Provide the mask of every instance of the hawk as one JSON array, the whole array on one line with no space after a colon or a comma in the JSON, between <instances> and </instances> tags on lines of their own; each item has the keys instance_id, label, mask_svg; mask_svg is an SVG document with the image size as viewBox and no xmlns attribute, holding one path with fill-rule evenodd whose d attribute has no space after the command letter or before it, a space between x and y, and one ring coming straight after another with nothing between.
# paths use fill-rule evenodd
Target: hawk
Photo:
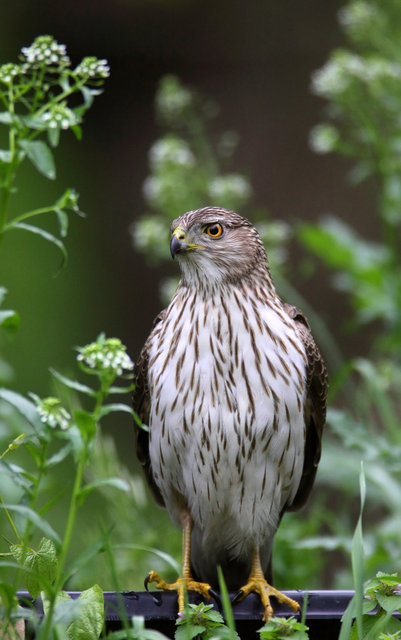
<instances>
[{"instance_id":1,"label":"hawk","mask_svg":"<svg viewBox=\"0 0 401 640\"><path fill-rule=\"evenodd\" d=\"M313 484L321 452L321 437L325 419L327 382L325 365L302 312L280 300L271 278L264 246L256 229L248 220L234 212L216 207L207 207L185 213L171 223L171 255L179 261L181 280L169 306L159 314L135 366L134 410L148 429L137 428L137 453L156 500L167 509L171 518L183 530L183 555L182 576L170 585L151 570L144 583L155 582L158 588L177 590L179 609L184 608L184 589L194 590L210 598L211 589L218 588L217 565L221 565L227 586L242 597L253 591L260 594L266 621L272 616L271 595L297 610L298 604L271 586L271 554L274 535L285 511L298 509L305 503Z\"/></svg>"}]
</instances>

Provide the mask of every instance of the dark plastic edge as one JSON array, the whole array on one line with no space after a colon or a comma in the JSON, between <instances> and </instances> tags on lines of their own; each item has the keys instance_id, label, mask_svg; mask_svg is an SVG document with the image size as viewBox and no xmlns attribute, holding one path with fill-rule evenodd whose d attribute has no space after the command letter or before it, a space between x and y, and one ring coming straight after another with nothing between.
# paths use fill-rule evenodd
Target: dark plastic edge
<instances>
[{"instance_id":1,"label":"dark plastic edge","mask_svg":"<svg viewBox=\"0 0 401 640\"><path fill-rule=\"evenodd\" d=\"M175 620L177 616L177 595L172 592L165 592L153 591L149 592L127 591L120 592L104 591L106 622L120 621L123 613L129 618L133 616L143 616L146 621L159 620ZM306 620L338 620L342 617L349 602L354 595L354 591L305 591L297 590L283 592L299 603L302 609L306 595L308 595ZM233 612L235 621L256 620L261 620L263 612L259 597L255 594L251 594L242 600L233 604ZM40 597L33 602L27 591L19 591L18 595L21 606L29 607L33 605L39 614L43 613ZM288 617L295 614L286 606L280 604L272 597L272 604L275 615ZM201 597L189 592L189 602L197 604L202 601ZM221 610L221 603L216 599L209 600L217 609ZM69 595L73 598L79 598L80 591L68 591ZM230 594L231 600L236 594Z\"/></svg>"}]
</instances>

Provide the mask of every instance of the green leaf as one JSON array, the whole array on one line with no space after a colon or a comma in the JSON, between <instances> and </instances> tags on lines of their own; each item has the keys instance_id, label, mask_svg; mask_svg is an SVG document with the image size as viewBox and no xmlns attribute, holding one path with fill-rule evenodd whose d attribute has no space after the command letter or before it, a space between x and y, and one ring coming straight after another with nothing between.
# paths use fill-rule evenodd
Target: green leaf
<instances>
[{"instance_id":1,"label":"green leaf","mask_svg":"<svg viewBox=\"0 0 401 640\"><path fill-rule=\"evenodd\" d=\"M83 501L89 493L96 489L100 487L109 486L113 487L125 492L129 491L129 484L120 478L115 478L113 477L99 480L89 484L82 488L79 494L79 499Z\"/></svg>"},{"instance_id":2,"label":"green leaf","mask_svg":"<svg viewBox=\"0 0 401 640\"><path fill-rule=\"evenodd\" d=\"M342 618L340 631L339 640L349 640L353 621L355 614L355 595L350 601L346 609Z\"/></svg>"},{"instance_id":3,"label":"green leaf","mask_svg":"<svg viewBox=\"0 0 401 640\"><path fill-rule=\"evenodd\" d=\"M224 578L224 576L220 566L218 566L217 569L218 573L218 577L220 592L222 600L224 613L227 624L230 631L230 638L233 640L239 639L235 629L235 625L233 613L228 591Z\"/></svg>"},{"instance_id":4,"label":"green leaf","mask_svg":"<svg viewBox=\"0 0 401 640\"><path fill-rule=\"evenodd\" d=\"M52 234L45 230L38 227L21 222L13 223L12 221L7 228L12 229L21 229L39 235L44 239L54 244L58 247L62 254L63 258L61 266L62 267L66 264L67 258L67 253L64 244L57 238Z\"/></svg>"},{"instance_id":5,"label":"green leaf","mask_svg":"<svg viewBox=\"0 0 401 640\"><path fill-rule=\"evenodd\" d=\"M74 421L78 428L83 438L89 440L93 439L96 434L97 430L97 426L96 422L93 417L90 413L83 410L75 410L73 413L73 417Z\"/></svg>"},{"instance_id":6,"label":"green leaf","mask_svg":"<svg viewBox=\"0 0 401 640\"><path fill-rule=\"evenodd\" d=\"M60 129L57 127L53 128L48 128L47 130L48 140L50 144L53 148L57 147L60 137Z\"/></svg>"},{"instance_id":7,"label":"green leaf","mask_svg":"<svg viewBox=\"0 0 401 640\"><path fill-rule=\"evenodd\" d=\"M135 640L166 640L166 636L163 634L155 630L145 628L145 624L143 616L132 616L132 628L133 634L127 635L127 631L125 630L118 632L113 633L112 640L125 640L131 637Z\"/></svg>"},{"instance_id":8,"label":"green leaf","mask_svg":"<svg viewBox=\"0 0 401 640\"><path fill-rule=\"evenodd\" d=\"M73 575L80 570L89 562L100 553L103 552L106 546L106 535L101 538L92 544L87 548L80 554L74 557L68 564L67 568L63 577L63 582L66 582Z\"/></svg>"},{"instance_id":9,"label":"green leaf","mask_svg":"<svg viewBox=\"0 0 401 640\"><path fill-rule=\"evenodd\" d=\"M183 622L183 626L176 629L174 637L174 640L189 640L195 638L201 634L206 631L206 627L203 625L196 625Z\"/></svg>"},{"instance_id":10,"label":"green leaf","mask_svg":"<svg viewBox=\"0 0 401 640\"><path fill-rule=\"evenodd\" d=\"M104 621L104 605L102 589L97 584L90 588L81 592L79 599L80 607L78 616L67 629L67 637L71 640L97 640L102 632Z\"/></svg>"},{"instance_id":11,"label":"green leaf","mask_svg":"<svg viewBox=\"0 0 401 640\"><path fill-rule=\"evenodd\" d=\"M92 397L96 397L96 393L93 389L86 385L82 384L75 380L68 378L51 367L50 369L51 374L59 380L63 384L69 388Z\"/></svg>"},{"instance_id":12,"label":"green leaf","mask_svg":"<svg viewBox=\"0 0 401 640\"><path fill-rule=\"evenodd\" d=\"M360 480L360 514L353 538L351 555L355 594L355 601L356 623L359 638L362 638L362 634L363 598L364 564L363 534L362 529L362 519L364 506L366 495L366 484L364 472L363 463L361 463Z\"/></svg>"},{"instance_id":13,"label":"green leaf","mask_svg":"<svg viewBox=\"0 0 401 640\"><path fill-rule=\"evenodd\" d=\"M377 599L380 605L386 612L391 614L393 612L401 609L401 595L386 595L382 593L377 593Z\"/></svg>"},{"instance_id":14,"label":"green leaf","mask_svg":"<svg viewBox=\"0 0 401 640\"><path fill-rule=\"evenodd\" d=\"M5 150L1 149L0 152L0 162L2 162L4 164L8 164L11 162L12 156L11 152L9 150Z\"/></svg>"},{"instance_id":15,"label":"green leaf","mask_svg":"<svg viewBox=\"0 0 401 640\"><path fill-rule=\"evenodd\" d=\"M42 538L40 542L37 554L38 558L38 568L40 576L46 578L51 584L55 580L57 572L58 561L56 548L54 542L47 538Z\"/></svg>"},{"instance_id":16,"label":"green leaf","mask_svg":"<svg viewBox=\"0 0 401 640\"><path fill-rule=\"evenodd\" d=\"M70 127L74 134L77 140L81 141L82 139L82 128L78 125L73 125Z\"/></svg>"},{"instance_id":17,"label":"green leaf","mask_svg":"<svg viewBox=\"0 0 401 640\"><path fill-rule=\"evenodd\" d=\"M175 571L179 575L181 571L181 565L169 554L158 549L144 545L136 544L126 544L122 545L113 545L113 550L137 549L145 551L151 553L155 555L163 561Z\"/></svg>"},{"instance_id":18,"label":"green leaf","mask_svg":"<svg viewBox=\"0 0 401 640\"><path fill-rule=\"evenodd\" d=\"M401 622L392 617L392 615L387 613L385 614L380 610L376 615L364 615L363 640L378 640L380 633L385 631L387 634L391 634L401 631ZM351 637L357 639L357 636L353 628L353 633Z\"/></svg>"},{"instance_id":19,"label":"green leaf","mask_svg":"<svg viewBox=\"0 0 401 640\"><path fill-rule=\"evenodd\" d=\"M28 422L32 426L36 432L40 432L43 426L37 412L36 405L20 394L8 389L0 388L0 399L4 400L15 408Z\"/></svg>"},{"instance_id":20,"label":"green leaf","mask_svg":"<svg viewBox=\"0 0 401 640\"><path fill-rule=\"evenodd\" d=\"M4 310L0 312L0 325L5 332L10 336L13 336L17 331L19 327L20 321L19 314L12 310Z\"/></svg>"},{"instance_id":21,"label":"green leaf","mask_svg":"<svg viewBox=\"0 0 401 640\"><path fill-rule=\"evenodd\" d=\"M84 104L82 109L82 112L90 108L94 100L94 96L98 93L96 91L85 86L81 87L81 92L84 100Z\"/></svg>"},{"instance_id":22,"label":"green leaf","mask_svg":"<svg viewBox=\"0 0 401 640\"><path fill-rule=\"evenodd\" d=\"M132 410L130 406L122 403L112 403L114 404L103 405L100 412L100 416L103 417L113 412L124 412L129 413L133 418L134 414L133 408Z\"/></svg>"},{"instance_id":23,"label":"green leaf","mask_svg":"<svg viewBox=\"0 0 401 640\"><path fill-rule=\"evenodd\" d=\"M42 589L47 589L55 579L57 571L57 555L55 546L53 542L46 538L42 538L37 552L34 550L22 544L15 544L10 546L10 550L13 556L24 569L24 582L30 594L33 598L37 597Z\"/></svg>"},{"instance_id":24,"label":"green leaf","mask_svg":"<svg viewBox=\"0 0 401 640\"><path fill-rule=\"evenodd\" d=\"M56 596L55 601L55 607L52 620L52 626L55 627L59 624L65 626L71 624L79 614L79 599L72 599L68 593L64 591L59 591ZM50 608L50 601L45 592L41 592L41 596L43 605L43 609L46 616L49 614Z\"/></svg>"},{"instance_id":25,"label":"green leaf","mask_svg":"<svg viewBox=\"0 0 401 640\"><path fill-rule=\"evenodd\" d=\"M56 175L55 163L52 152L45 142L36 140L25 140L19 140L19 145L25 152L31 162L39 172L49 179L55 179Z\"/></svg>"},{"instance_id":26,"label":"green leaf","mask_svg":"<svg viewBox=\"0 0 401 640\"><path fill-rule=\"evenodd\" d=\"M37 529L41 530L45 535L46 537L51 539L55 544L57 548L61 545L61 541L58 535L54 530L49 523L42 518L34 511L28 507L21 505L6 505L0 504L0 509L6 509L9 511L13 511L20 514L20 515L33 523Z\"/></svg>"},{"instance_id":27,"label":"green leaf","mask_svg":"<svg viewBox=\"0 0 401 640\"><path fill-rule=\"evenodd\" d=\"M59 208L55 208L54 210L56 214L58 219L60 232L60 236L64 238L65 237L67 236L69 220L68 215L65 211Z\"/></svg>"},{"instance_id":28,"label":"green leaf","mask_svg":"<svg viewBox=\"0 0 401 640\"><path fill-rule=\"evenodd\" d=\"M9 124L12 122L12 118L11 114L7 111L8 112L0 112L0 123Z\"/></svg>"},{"instance_id":29,"label":"green leaf","mask_svg":"<svg viewBox=\"0 0 401 640\"><path fill-rule=\"evenodd\" d=\"M47 459L45 464L45 468L48 469L54 466L55 466L61 462L68 456L72 449L72 447L71 443L70 443L63 447L57 452Z\"/></svg>"},{"instance_id":30,"label":"green leaf","mask_svg":"<svg viewBox=\"0 0 401 640\"><path fill-rule=\"evenodd\" d=\"M26 476L23 468L18 466L14 464L10 464L5 461L0 459L0 470L11 478L14 484L22 488L28 495L32 495L33 482L28 478Z\"/></svg>"}]
</instances>

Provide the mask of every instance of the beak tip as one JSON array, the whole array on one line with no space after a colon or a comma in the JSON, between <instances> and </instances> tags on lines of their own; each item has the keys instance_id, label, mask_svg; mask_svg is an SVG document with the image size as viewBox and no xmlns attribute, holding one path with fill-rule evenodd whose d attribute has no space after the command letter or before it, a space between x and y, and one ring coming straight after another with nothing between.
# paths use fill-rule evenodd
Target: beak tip
<instances>
[{"instance_id":1,"label":"beak tip","mask_svg":"<svg viewBox=\"0 0 401 640\"><path fill-rule=\"evenodd\" d=\"M170 252L173 259L175 259L176 255L186 249L186 243L179 239L178 239L176 235L173 235L170 244Z\"/></svg>"}]
</instances>

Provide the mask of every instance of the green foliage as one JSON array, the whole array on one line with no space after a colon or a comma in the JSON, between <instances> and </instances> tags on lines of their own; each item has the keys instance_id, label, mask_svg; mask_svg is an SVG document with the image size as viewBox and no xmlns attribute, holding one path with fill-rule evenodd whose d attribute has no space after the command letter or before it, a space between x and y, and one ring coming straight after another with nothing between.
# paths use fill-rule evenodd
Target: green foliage
<instances>
[{"instance_id":1,"label":"green foliage","mask_svg":"<svg viewBox=\"0 0 401 640\"><path fill-rule=\"evenodd\" d=\"M352 560L355 595L351 600L343 617L340 633L339 640L376 640L377 638L396 637L401 633L401 622L392 616L394 612L401 612L401 592L400 577L395 574L386 574L379 571L375 578L369 580L363 585L363 577L366 570L362 526L362 518L365 501L365 476L362 468L360 476L361 506L360 516L354 534L352 545Z\"/></svg>"},{"instance_id":2,"label":"green foliage","mask_svg":"<svg viewBox=\"0 0 401 640\"><path fill-rule=\"evenodd\" d=\"M385 337L378 346L400 359L401 337L399 318L401 303L401 281L399 277L401 226L401 166L399 116L401 105L401 49L399 43L399 4L390 0L353 0L340 12L340 19L351 47L334 52L325 66L313 75L313 91L328 100L327 113L330 122L316 127L311 136L312 147L319 153L335 152L352 158L355 163L351 176L356 182L374 176L377 193L377 212L380 242L376 243L369 242L344 222L330 219L317 226L309 225L301 229L301 238L305 245L336 272L335 284L349 293L357 311L358 322L382 321Z\"/></svg>"},{"instance_id":3,"label":"green foliage","mask_svg":"<svg viewBox=\"0 0 401 640\"><path fill-rule=\"evenodd\" d=\"M52 149L58 146L61 132L71 129L79 140L82 135L81 124L85 113L91 106L95 96L101 93L100 87L109 75L108 61L85 57L73 70L64 45L59 44L52 36L38 36L30 46L22 48L19 63L4 63L0 67L0 127L1 142L5 147L0 150L0 241L6 232L13 230L23 230L38 234L58 247L65 261L66 253L62 240L67 234L69 211L82 215L78 206L78 194L72 189L67 189L55 203L18 214L13 213L10 201L15 190L16 177L23 160L28 160L39 173L50 180L54 180L56 176L56 166ZM27 224L28 220L47 213L55 214L58 224L58 237L37 225ZM75 94L81 94L81 103L76 105Z\"/></svg>"},{"instance_id":4,"label":"green foliage","mask_svg":"<svg viewBox=\"0 0 401 640\"><path fill-rule=\"evenodd\" d=\"M308 640L307 626L292 617L286 619L284 618L273 617L270 621L263 626L259 631L261 640L284 640L287 638L291 638L294 640Z\"/></svg>"},{"instance_id":5,"label":"green foliage","mask_svg":"<svg viewBox=\"0 0 401 640\"><path fill-rule=\"evenodd\" d=\"M62 383L80 393L92 405L86 409L65 408L58 398L50 397L41 399L32 393L33 402L14 392L6 389L0 390L0 399L13 406L24 419L26 434L11 443L1 457L1 471L3 476L9 476L19 487L22 493L19 504L6 504L0 494L0 504L8 520L11 531L17 541L9 545L9 552L1 554L7 560L0 564L21 570L16 572L15 587L21 581L34 599L41 593L45 604L45 619L38 624L38 639L45 640L50 637L54 626L65 631L69 639L97 639L103 627L103 599L101 590L97 585L82 593L79 601L72 601L62 588L70 576L104 548L104 540L92 545L68 567L67 560L78 511L90 493L100 486L107 486L126 492L129 486L122 478L111 477L92 482L84 482L84 471L91 459L93 448L98 435L100 419L111 413L122 410L133 413L125 403L106 403L110 393L126 393L132 390L131 386L116 386L117 377L126 379L133 365L120 341L100 335L94 343L78 349L77 361L82 371L96 378L96 384L91 386L57 375ZM75 463L72 476L73 486L69 501L66 525L63 533L57 534L43 516L53 507L53 499L41 506L41 497L45 490L48 472L71 456ZM33 460L34 470L17 466L6 460L16 449L23 447ZM36 547L32 545L38 529L46 535ZM9 558L14 558L16 565L10 564ZM14 515L21 517L18 522Z\"/></svg>"},{"instance_id":6,"label":"green foliage","mask_svg":"<svg viewBox=\"0 0 401 640\"><path fill-rule=\"evenodd\" d=\"M177 629L174 636L175 640L191 640L194 638L200 638L203 640L222 639L227 640L239 640L239 636L234 631L224 624L224 621L220 613L213 609L212 605L206 605L202 603L198 605L188 604L180 615L176 623Z\"/></svg>"}]
</instances>

